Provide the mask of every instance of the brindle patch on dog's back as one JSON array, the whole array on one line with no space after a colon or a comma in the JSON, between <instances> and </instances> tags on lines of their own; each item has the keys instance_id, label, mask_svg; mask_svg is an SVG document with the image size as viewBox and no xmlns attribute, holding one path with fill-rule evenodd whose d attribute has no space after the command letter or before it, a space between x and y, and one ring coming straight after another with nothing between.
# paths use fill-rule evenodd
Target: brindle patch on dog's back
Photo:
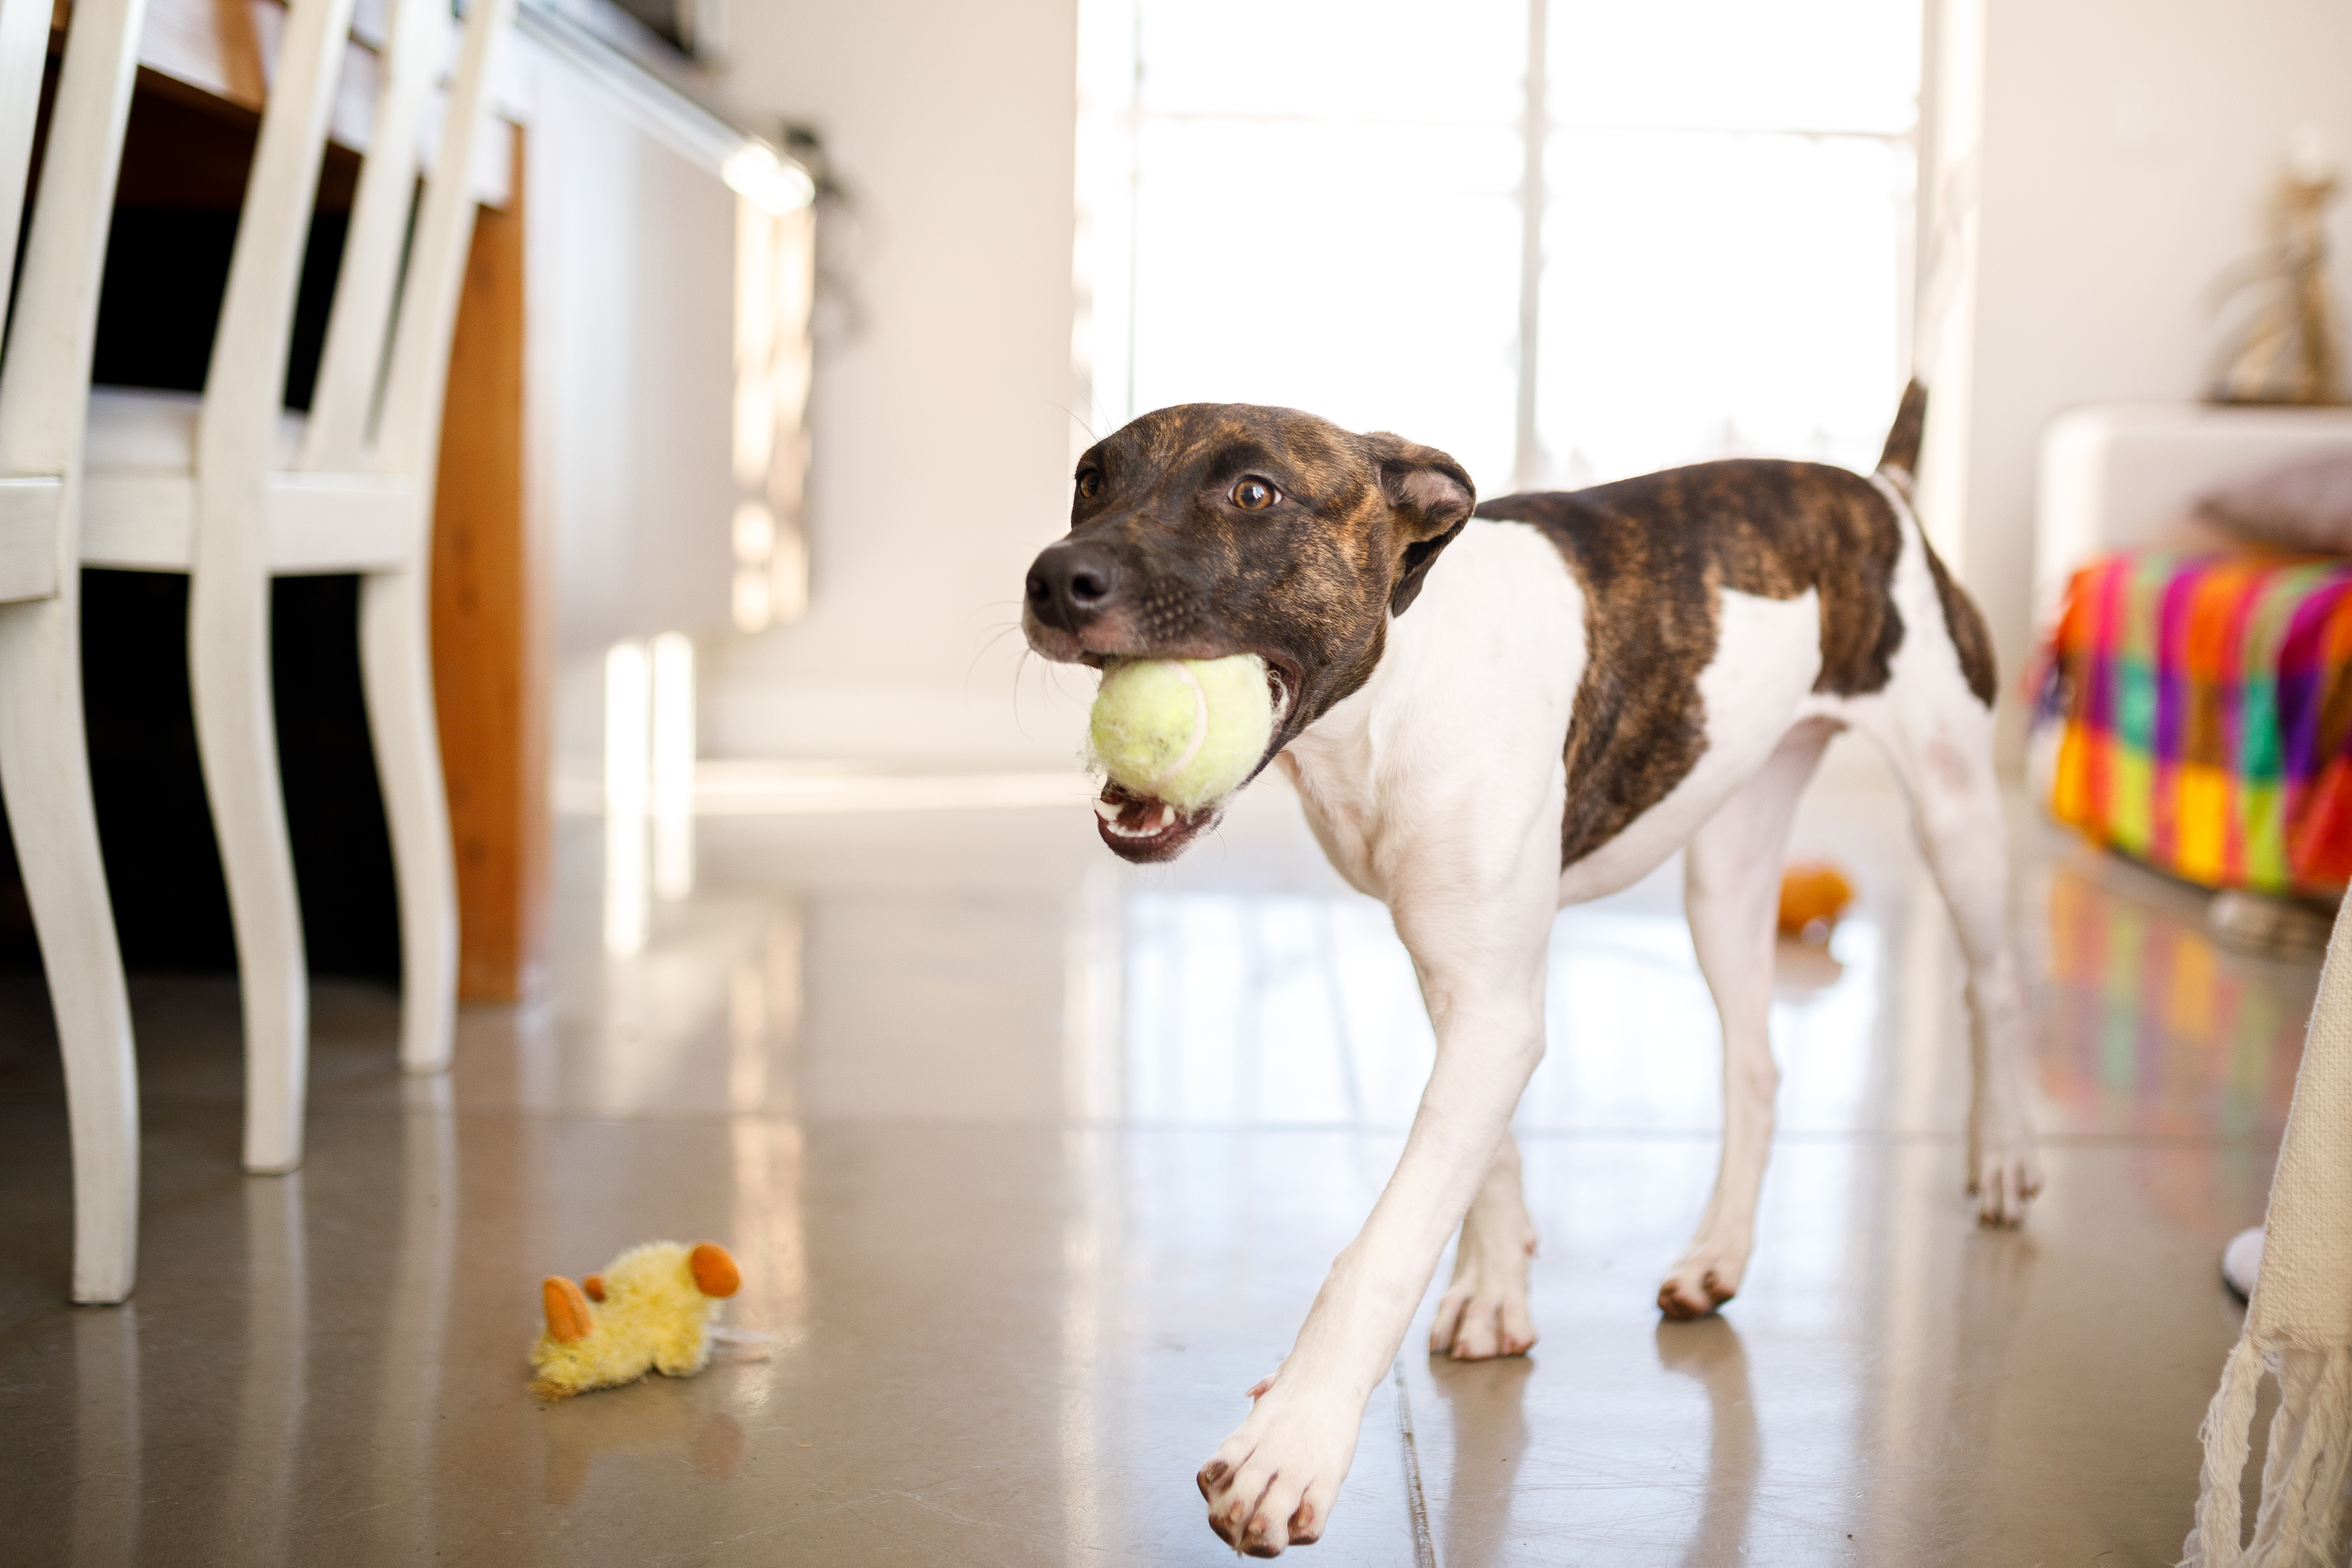
<instances>
[{"instance_id":1,"label":"brindle patch on dog's back","mask_svg":"<svg viewBox=\"0 0 2352 1568\"><path fill-rule=\"evenodd\" d=\"M1851 697L1883 689L1905 630L1891 588L1903 536L1895 509L1870 481L1842 468L1797 462L1739 459L1691 466L1573 492L1502 497L1478 506L1477 515L1536 525L1559 548L1586 593L1588 655L1566 741L1567 803L1562 833L1562 867L1573 864L1608 842L1686 777L1705 750L1704 712L1696 680L1717 651L1718 595L1723 588L1784 601L1813 589L1820 596L1822 667L1814 690Z\"/></svg>"}]
</instances>

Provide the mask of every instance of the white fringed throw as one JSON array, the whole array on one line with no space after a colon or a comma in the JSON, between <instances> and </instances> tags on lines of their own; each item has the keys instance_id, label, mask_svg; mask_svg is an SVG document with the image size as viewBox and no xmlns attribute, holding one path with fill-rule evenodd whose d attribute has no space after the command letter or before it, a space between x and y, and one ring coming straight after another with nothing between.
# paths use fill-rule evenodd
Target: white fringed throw
<instances>
[{"instance_id":1,"label":"white fringed throw","mask_svg":"<svg viewBox=\"0 0 2352 1568\"><path fill-rule=\"evenodd\" d=\"M2338 918L2331 938L2269 1204L2262 1263L2242 1339L2231 1355L2202 1428L2205 1455L2196 1524L2185 1545L2185 1568L2342 1568L2343 1530L2352 1474L2352 919ZM2259 1383L2266 1371L2280 1380L2280 1405L2270 1431L2261 1500L2252 1542L2242 1546L2241 1489Z\"/></svg>"}]
</instances>

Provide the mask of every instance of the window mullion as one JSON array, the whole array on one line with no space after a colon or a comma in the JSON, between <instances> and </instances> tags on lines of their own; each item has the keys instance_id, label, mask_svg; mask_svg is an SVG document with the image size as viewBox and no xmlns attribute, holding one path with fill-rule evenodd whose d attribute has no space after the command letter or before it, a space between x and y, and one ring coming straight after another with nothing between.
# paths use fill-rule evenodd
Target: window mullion
<instances>
[{"instance_id":1,"label":"window mullion","mask_svg":"<svg viewBox=\"0 0 2352 1568\"><path fill-rule=\"evenodd\" d=\"M1519 197L1521 211L1521 249L1516 361L1516 420L1512 481L1514 489L1526 489L1544 481L1545 464L1538 431L1538 382L1545 205L1545 153L1549 132L1547 33L1549 0L1528 0L1528 41L1525 100L1521 124L1524 155Z\"/></svg>"}]
</instances>

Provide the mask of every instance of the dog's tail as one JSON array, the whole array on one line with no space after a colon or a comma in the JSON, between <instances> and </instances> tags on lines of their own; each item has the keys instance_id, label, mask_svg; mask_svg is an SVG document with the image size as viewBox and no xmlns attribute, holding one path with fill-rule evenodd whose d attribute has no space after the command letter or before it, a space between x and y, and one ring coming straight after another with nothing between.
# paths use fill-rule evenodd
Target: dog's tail
<instances>
[{"instance_id":1,"label":"dog's tail","mask_svg":"<svg viewBox=\"0 0 2352 1568\"><path fill-rule=\"evenodd\" d=\"M1902 395L1896 416L1886 439L1876 468L1907 495L1912 491L1922 442L1927 395L1927 387L1916 378L1907 384Z\"/></svg>"}]
</instances>

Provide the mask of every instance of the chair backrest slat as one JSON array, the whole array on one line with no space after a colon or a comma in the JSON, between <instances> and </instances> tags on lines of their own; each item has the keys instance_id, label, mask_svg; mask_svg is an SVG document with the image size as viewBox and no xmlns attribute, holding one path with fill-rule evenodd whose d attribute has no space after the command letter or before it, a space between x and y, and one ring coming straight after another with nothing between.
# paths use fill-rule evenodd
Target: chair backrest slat
<instances>
[{"instance_id":1,"label":"chair backrest slat","mask_svg":"<svg viewBox=\"0 0 2352 1568\"><path fill-rule=\"evenodd\" d=\"M0 363L0 476L63 476L77 466L85 423L98 299L146 0L79 0L74 6L5 363ZM13 120L37 103L50 15L49 0L0 0L0 120ZM37 11L40 22L30 72L31 89L20 98L12 90L20 18ZM0 165L0 196L6 207L0 227L13 244L26 160ZM5 301L6 279L0 275L0 301Z\"/></svg>"},{"instance_id":2,"label":"chair backrest slat","mask_svg":"<svg viewBox=\"0 0 2352 1568\"><path fill-rule=\"evenodd\" d=\"M42 0L0 0L0 257L8 260L0 269L0 323L6 320L20 215L29 173L29 162L47 50L50 7Z\"/></svg>"},{"instance_id":3,"label":"chair backrest slat","mask_svg":"<svg viewBox=\"0 0 2352 1568\"><path fill-rule=\"evenodd\" d=\"M415 203L419 137L425 106L444 57L449 28L447 0L392 0L376 113L355 197L299 467L313 470L351 470L365 466L374 410L383 380L401 260Z\"/></svg>"},{"instance_id":4,"label":"chair backrest slat","mask_svg":"<svg viewBox=\"0 0 2352 1568\"><path fill-rule=\"evenodd\" d=\"M267 463L282 401L297 289L308 239L328 123L348 38L352 0L292 0L259 131L207 376L198 434L197 473L209 483L257 483ZM200 521L196 547L202 554L211 546Z\"/></svg>"},{"instance_id":5,"label":"chair backrest slat","mask_svg":"<svg viewBox=\"0 0 2352 1568\"><path fill-rule=\"evenodd\" d=\"M435 469L446 387L446 370L476 212L471 173L486 131L488 92L514 0L471 0L457 75L448 94L437 157L425 190L406 281L402 292L379 424L377 467L388 473L427 478Z\"/></svg>"}]
</instances>

